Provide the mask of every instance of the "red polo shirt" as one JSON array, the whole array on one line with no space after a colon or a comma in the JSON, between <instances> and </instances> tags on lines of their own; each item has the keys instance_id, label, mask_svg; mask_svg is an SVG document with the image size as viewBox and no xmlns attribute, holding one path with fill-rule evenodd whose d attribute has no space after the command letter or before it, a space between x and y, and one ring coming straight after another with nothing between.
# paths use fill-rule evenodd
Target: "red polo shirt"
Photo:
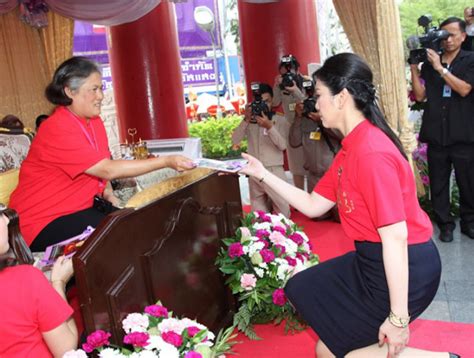
<instances>
[{"instance_id":1,"label":"red polo shirt","mask_svg":"<svg viewBox=\"0 0 474 358\"><path fill-rule=\"evenodd\" d=\"M29 265L20 265L3 269L0 273L0 286L2 290L0 297L0 357L5 358L31 357L40 358L53 357L42 337L42 333L50 331L59 326L69 318L74 311L68 304L54 289L41 271Z\"/></svg>"},{"instance_id":2,"label":"red polo shirt","mask_svg":"<svg viewBox=\"0 0 474 358\"><path fill-rule=\"evenodd\" d=\"M103 191L104 184L103 180L85 173L86 170L105 158L110 158L106 133L103 123L100 117L93 118L88 122L84 119L77 117L64 107L58 107L52 115L42 125L33 141L28 154L21 166L18 186L11 196L10 206L19 213L21 231L28 246L45 226L57 218L91 207L93 203L93 196Z\"/></svg>"},{"instance_id":3,"label":"red polo shirt","mask_svg":"<svg viewBox=\"0 0 474 358\"><path fill-rule=\"evenodd\" d=\"M328 199L337 203L341 219L341 223L346 234L355 241L361 241L382 242L376 229L405 220L408 228L408 243L413 244L425 242L429 240L432 234L432 225L428 215L420 208L416 192L415 178L408 162L400 153L395 145L381 130L365 120L350 132L342 142L342 148L335 158L333 164L313 190Z\"/></svg>"}]
</instances>

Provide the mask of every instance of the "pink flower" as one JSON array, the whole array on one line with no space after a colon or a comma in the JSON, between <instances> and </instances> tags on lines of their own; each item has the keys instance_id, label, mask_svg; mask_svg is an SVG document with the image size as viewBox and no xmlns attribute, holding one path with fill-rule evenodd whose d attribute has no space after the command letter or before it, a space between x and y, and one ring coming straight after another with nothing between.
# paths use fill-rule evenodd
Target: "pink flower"
<instances>
[{"instance_id":1,"label":"pink flower","mask_svg":"<svg viewBox=\"0 0 474 358\"><path fill-rule=\"evenodd\" d=\"M189 337L193 337L201 331L201 329L195 326L191 326L187 328L188 333Z\"/></svg>"},{"instance_id":2,"label":"pink flower","mask_svg":"<svg viewBox=\"0 0 474 358\"><path fill-rule=\"evenodd\" d=\"M430 182L429 177L430 176L425 175L421 175L421 180L424 185L429 185Z\"/></svg>"},{"instance_id":3,"label":"pink flower","mask_svg":"<svg viewBox=\"0 0 474 358\"><path fill-rule=\"evenodd\" d=\"M287 238L278 231L273 231L270 235L269 240L275 245L284 245L285 242Z\"/></svg>"},{"instance_id":4,"label":"pink flower","mask_svg":"<svg viewBox=\"0 0 474 358\"><path fill-rule=\"evenodd\" d=\"M262 249L260 252L261 257L262 255L263 262L267 263L272 261L276 258L275 257L274 253L270 250L266 249Z\"/></svg>"},{"instance_id":5,"label":"pink flower","mask_svg":"<svg viewBox=\"0 0 474 358\"><path fill-rule=\"evenodd\" d=\"M286 229L280 226L274 226L273 229L273 231L277 231L284 235L286 234Z\"/></svg>"},{"instance_id":6,"label":"pink flower","mask_svg":"<svg viewBox=\"0 0 474 358\"><path fill-rule=\"evenodd\" d=\"M289 256L286 256L285 258L289 265L294 267L295 265L296 267L297 261L295 259Z\"/></svg>"},{"instance_id":7,"label":"pink flower","mask_svg":"<svg viewBox=\"0 0 474 358\"><path fill-rule=\"evenodd\" d=\"M241 287L245 289L246 291L250 291L254 288L255 288L257 280L255 276L256 275L251 274L243 273L240 280L241 284Z\"/></svg>"},{"instance_id":8,"label":"pink flower","mask_svg":"<svg viewBox=\"0 0 474 358\"><path fill-rule=\"evenodd\" d=\"M262 211L258 211L256 212L259 220L263 222L271 222L271 218L264 212Z\"/></svg>"},{"instance_id":9,"label":"pink flower","mask_svg":"<svg viewBox=\"0 0 474 358\"><path fill-rule=\"evenodd\" d=\"M262 229L258 229L256 232L255 236L259 238L260 239L265 238L263 237L268 237L270 233L266 230Z\"/></svg>"},{"instance_id":10,"label":"pink flower","mask_svg":"<svg viewBox=\"0 0 474 358\"><path fill-rule=\"evenodd\" d=\"M298 245L301 245L304 241L303 237L299 234L298 233L294 233L292 234L288 237Z\"/></svg>"},{"instance_id":11,"label":"pink flower","mask_svg":"<svg viewBox=\"0 0 474 358\"><path fill-rule=\"evenodd\" d=\"M149 343L148 341L150 337L148 333L140 332L133 332L126 335L123 340L125 344L130 344L134 346L135 347L144 347L148 345Z\"/></svg>"},{"instance_id":12,"label":"pink flower","mask_svg":"<svg viewBox=\"0 0 474 358\"><path fill-rule=\"evenodd\" d=\"M182 345L183 341L181 335L178 334L172 331L167 331L169 332L163 332L162 335L162 339L166 342L176 347L180 347Z\"/></svg>"},{"instance_id":13,"label":"pink flower","mask_svg":"<svg viewBox=\"0 0 474 358\"><path fill-rule=\"evenodd\" d=\"M228 249L228 254L230 258L233 258L242 256L244 254L243 247L240 243L234 243L230 245Z\"/></svg>"},{"instance_id":14,"label":"pink flower","mask_svg":"<svg viewBox=\"0 0 474 358\"><path fill-rule=\"evenodd\" d=\"M103 346L106 346L110 344L109 340L108 340L111 336L111 334L102 330L97 330L89 335L87 338L86 343L84 343L82 347L85 352L90 353L94 350Z\"/></svg>"},{"instance_id":15,"label":"pink flower","mask_svg":"<svg viewBox=\"0 0 474 358\"><path fill-rule=\"evenodd\" d=\"M152 316L157 317L168 317L168 312L167 308L161 305L154 304L156 305L152 305L145 307L144 312Z\"/></svg>"},{"instance_id":16,"label":"pink flower","mask_svg":"<svg viewBox=\"0 0 474 358\"><path fill-rule=\"evenodd\" d=\"M194 351L190 351L185 354L184 358L202 358L202 355L199 353Z\"/></svg>"},{"instance_id":17,"label":"pink flower","mask_svg":"<svg viewBox=\"0 0 474 358\"><path fill-rule=\"evenodd\" d=\"M272 300L275 305L280 306L284 306L287 301L284 291L282 288L279 288L274 291L272 295Z\"/></svg>"},{"instance_id":18,"label":"pink flower","mask_svg":"<svg viewBox=\"0 0 474 358\"><path fill-rule=\"evenodd\" d=\"M279 257L283 255L286 251L286 248L284 246L280 245L276 245L274 246L277 250L277 254Z\"/></svg>"}]
</instances>

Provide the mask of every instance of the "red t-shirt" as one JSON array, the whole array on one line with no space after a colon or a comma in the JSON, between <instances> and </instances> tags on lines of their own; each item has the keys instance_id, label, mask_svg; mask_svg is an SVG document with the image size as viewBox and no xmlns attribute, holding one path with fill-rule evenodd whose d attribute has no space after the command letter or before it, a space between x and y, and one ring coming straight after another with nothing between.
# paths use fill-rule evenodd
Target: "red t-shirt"
<instances>
[{"instance_id":1,"label":"red t-shirt","mask_svg":"<svg viewBox=\"0 0 474 358\"><path fill-rule=\"evenodd\" d=\"M47 332L59 326L69 318L73 311L66 301L55 291L41 271L29 265L20 265L3 269L0 273L0 285L2 289L0 297L0 357L5 358L40 358L52 356L42 336L42 332Z\"/></svg>"},{"instance_id":2,"label":"red t-shirt","mask_svg":"<svg viewBox=\"0 0 474 358\"><path fill-rule=\"evenodd\" d=\"M413 244L425 242L429 240L432 234L432 225L428 216L421 208L417 199L415 179L409 164L393 143L381 130L365 120L350 132L342 142L342 148L336 156L330 168L316 186L314 191L337 204L343 229L348 236L356 241L382 242L376 229L405 220L408 228L408 243Z\"/></svg>"},{"instance_id":3,"label":"red t-shirt","mask_svg":"<svg viewBox=\"0 0 474 358\"><path fill-rule=\"evenodd\" d=\"M89 123L73 114L65 107L58 107L52 115L42 125L33 141L28 154L21 166L18 186L11 196L10 206L19 213L21 230L26 242L29 246L35 238L45 226L57 218L91 207L93 203L93 196L103 191L105 182L101 179L86 174L85 171L103 159L110 158L107 138L104 126L100 117L91 118Z\"/></svg>"}]
</instances>

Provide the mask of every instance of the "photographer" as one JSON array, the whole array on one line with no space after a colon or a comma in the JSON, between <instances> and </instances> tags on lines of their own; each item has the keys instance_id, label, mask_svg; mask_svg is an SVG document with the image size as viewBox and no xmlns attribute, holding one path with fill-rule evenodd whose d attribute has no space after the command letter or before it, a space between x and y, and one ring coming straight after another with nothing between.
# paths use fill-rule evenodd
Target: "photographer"
<instances>
[{"instance_id":1,"label":"photographer","mask_svg":"<svg viewBox=\"0 0 474 358\"><path fill-rule=\"evenodd\" d=\"M303 83L303 86L306 90L308 97L303 103L298 103L295 108L295 119L290 128L289 135L289 145L294 148L302 146L304 154L304 167L308 172L308 189L313 190L318 181L319 181L332 163L333 159L340 147L340 141L342 136L334 131L323 127L321 122L321 118L315 107L316 100L314 98L314 85L312 81L308 80ZM307 82L307 87L304 86Z\"/></svg>"},{"instance_id":2,"label":"photographer","mask_svg":"<svg viewBox=\"0 0 474 358\"><path fill-rule=\"evenodd\" d=\"M254 97L254 101L246 107L244 120L240 124L234 131L232 137L233 146L238 145L245 137L248 141L248 153L258 158L269 172L286 181L286 176L283 167L283 152L286 148L286 139L288 135L289 126L284 117L271 111L272 107L273 93L271 86L267 84L262 83L260 84L252 84L252 92ZM262 181L251 177L249 181L250 198L251 202L252 210L261 210L269 213L273 207L273 212L281 213L287 217L291 216L288 202L270 188ZM271 202L271 207L269 204L269 199Z\"/></svg>"},{"instance_id":3,"label":"photographer","mask_svg":"<svg viewBox=\"0 0 474 358\"><path fill-rule=\"evenodd\" d=\"M449 37L441 42L444 51L441 56L431 49L427 49L427 61L422 65L420 74L417 63L410 65L413 88L417 101L427 100L420 132L420 141L428 143L428 161L431 199L436 222L440 230L439 240L446 242L453 241L454 219L450 213L450 179L453 166L460 193L461 232L474 240L474 122L473 118L474 110L474 94L472 90L474 83L474 53L462 50L461 45L466 37L465 29L466 25L463 20L455 17L450 17L440 24L440 29L448 31ZM424 80L425 84L421 84L420 77Z\"/></svg>"},{"instance_id":4,"label":"photographer","mask_svg":"<svg viewBox=\"0 0 474 358\"><path fill-rule=\"evenodd\" d=\"M462 49L468 51L474 51L474 7L466 7L464 10L464 17L466 24L466 32L467 36L465 40L462 45Z\"/></svg>"},{"instance_id":5,"label":"photographer","mask_svg":"<svg viewBox=\"0 0 474 358\"><path fill-rule=\"evenodd\" d=\"M279 73L276 77L273 89L274 94L273 103L274 106L282 105L285 117L290 126L295 118L295 110L296 104L304 100L305 97L301 89L301 85L303 78L299 72L299 63L293 55L282 56L279 66ZM304 190L305 176L308 174L304 168L303 152L301 147L295 149L288 145L287 152L289 169L293 176L293 181L296 187Z\"/></svg>"}]
</instances>

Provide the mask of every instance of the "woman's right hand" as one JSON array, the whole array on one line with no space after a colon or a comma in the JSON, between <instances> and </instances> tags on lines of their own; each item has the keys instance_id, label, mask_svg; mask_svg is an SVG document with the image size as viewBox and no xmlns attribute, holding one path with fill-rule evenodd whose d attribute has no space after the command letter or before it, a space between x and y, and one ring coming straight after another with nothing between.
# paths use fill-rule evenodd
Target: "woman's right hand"
<instances>
[{"instance_id":1,"label":"woman's right hand","mask_svg":"<svg viewBox=\"0 0 474 358\"><path fill-rule=\"evenodd\" d=\"M73 269L72 260L71 258L67 258L64 256L60 256L56 261L53 266L51 274L51 283L60 282L64 285L70 280L74 273Z\"/></svg>"},{"instance_id":2,"label":"woman's right hand","mask_svg":"<svg viewBox=\"0 0 474 358\"><path fill-rule=\"evenodd\" d=\"M248 161L247 165L242 169L239 172L239 174L245 174L254 177L258 178L262 178L264 174L266 169L260 161L254 157L246 153L242 153L242 157Z\"/></svg>"}]
</instances>

